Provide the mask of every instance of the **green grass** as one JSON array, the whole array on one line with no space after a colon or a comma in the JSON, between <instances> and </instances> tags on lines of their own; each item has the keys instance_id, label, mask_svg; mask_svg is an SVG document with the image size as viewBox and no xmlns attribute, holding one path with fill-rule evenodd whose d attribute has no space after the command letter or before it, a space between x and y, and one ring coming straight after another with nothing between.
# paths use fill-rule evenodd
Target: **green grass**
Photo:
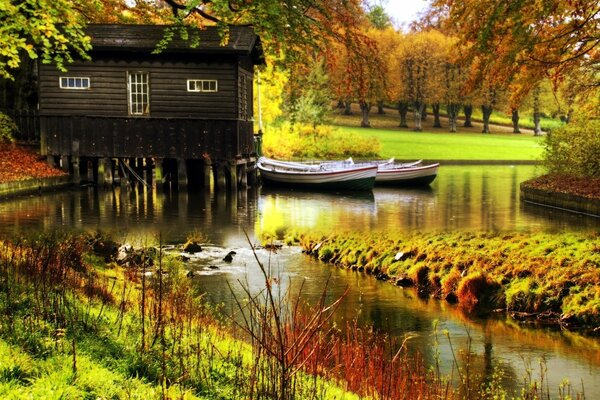
<instances>
[{"instance_id":1,"label":"green grass","mask_svg":"<svg viewBox=\"0 0 600 400\"><path fill-rule=\"evenodd\" d=\"M393 157L400 159L455 160L537 160L541 159L543 149L541 145L543 138L526 135L496 134L486 135L478 133L468 133L426 132L414 132L397 130L340 126L340 131L357 135L364 138L371 137L379 140L381 147L380 156L384 158Z\"/></svg>"},{"instance_id":2,"label":"green grass","mask_svg":"<svg viewBox=\"0 0 600 400\"><path fill-rule=\"evenodd\" d=\"M494 111L490 118L490 123L493 124L503 125L512 127L512 116L502 112ZM564 122L557 118L541 117L540 122L541 129L544 131L549 131L560 127L564 125ZM528 114L520 115L519 124L520 129L534 129L533 115ZM482 121L482 111L478 108L474 108L472 118L475 121Z\"/></svg>"},{"instance_id":3,"label":"green grass","mask_svg":"<svg viewBox=\"0 0 600 400\"><path fill-rule=\"evenodd\" d=\"M311 232L298 235L300 244L306 252L324 261L346 268L362 270L377 275L381 273L387 274L393 283L396 277L408 277L413 285L429 292L432 296L443 299L453 299L466 309L478 304L494 309L537 314L544 313L570 318L575 322L574 327L597 327L600 322L600 248L597 234L562 233L558 234L526 233L451 233L407 234L400 232L387 231L366 235L360 232L330 233Z\"/></svg>"}]
</instances>

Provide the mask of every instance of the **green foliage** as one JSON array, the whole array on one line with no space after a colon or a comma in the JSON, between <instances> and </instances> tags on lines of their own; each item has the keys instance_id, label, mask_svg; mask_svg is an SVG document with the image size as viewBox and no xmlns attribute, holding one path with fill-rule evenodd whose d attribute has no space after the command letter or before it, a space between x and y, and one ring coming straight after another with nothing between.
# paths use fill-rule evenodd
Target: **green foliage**
<instances>
[{"instance_id":1,"label":"green foliage","mask_svg":"<svg viewBox=\"0 0 600 400\"><path fill-rule=\"evenodd\" d=\"M10 143L14 142L13 134L17 131L17 127L13 120L8 116L6 114L0 113L0 143Z\"/></svg>"},{"instance_id":2,"label":"green foliage","mask_svg":"<svg viewBox=\"0 0 600 400\"><path fill-rule=\"evenodd\" d=\"M273 127L263 136L263 151L266 156L278 159L331 159L351 157L369 158L376 157L379 152L379 141L366 137L361 137L356 134L343 133L329 126L315 126L285 122L277 127Z\"/></svg>"},{"instance_id":3,"label":"green foliage","mask_svg":"<svg viewBox=\"0 0 600 400\"><path fill-rule=\"evenodd\" d=\"M367 16L372 26L378 29L383 30L392 27L392 23L389 15L385 11L382 5L377 4L370 7Z\"/></svg>"},{"instance_id":4,"label":"green foliage","mask_svg":"<svg viewBox=\"0 0 600 400\"><path fill-rule=\"evenodd\" d=\"M25 57L32 59L39 59L45 64L55 64L59 70L65 70L65 66L73 60L73 55L88 59L86 53L90 48L90 38L86 36L83 30L83 21L73 2L68 0L3 0L0 4L0 20L2 24L0 31L0 76L12 80L13 71L18 68Z\"/></svg>"},{"instance_id":5,"label":"green foliage","mask_svg":"<svg viewBox=\"0 0 600 400\"><path fill-rule=\"evenodd\" d=\"M600 144L600 120L585 120L573 124L569 124L551 132L546 138L545 147L544 161L550 172L573 175L583 177L600 177Z\"/></svg>"},{"instance_id":6,"label":"green foliage","mask_svg":"<svg viewBox=\"0 0 600 400\"><path fill-rule=\"evenodd\" d=\"M303 90L297 99L291 99L290 112L292 121L304 124L310 124L314 128L326 122L326 117L329 113L332 96L328 86L329 80L324 68L323 62L319 61L314 64L302 85Z\"/></svg>"}]
</instances>

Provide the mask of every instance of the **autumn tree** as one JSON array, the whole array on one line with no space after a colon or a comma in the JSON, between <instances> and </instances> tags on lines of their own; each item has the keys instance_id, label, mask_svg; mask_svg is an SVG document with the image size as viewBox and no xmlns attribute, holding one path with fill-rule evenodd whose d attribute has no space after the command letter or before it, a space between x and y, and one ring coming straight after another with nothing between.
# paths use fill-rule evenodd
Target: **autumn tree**
<instances>
[{"instance_id":1,"label":"autumn tree","mask_svg":"<svg viewBox=\"0 0 600 400\"><path fill-rule=\"evenodd\" d=\"M466 45L466 50L463 55L464 59L479 59L479 65L487 69L487 73L479 76L493 76L496 82L516 83L524 89L519 92L522 97L535 88L535 84L547 76L557 83L574 70L596 71L595 76L588 84L585 90L597 91L600 84L600 79L597 73L600 63L600 54L597 47L600 42L600 4L595 0L578 0L574 1L558 0L509 2L500 0L433 0L427 20L434 21L448 31L457 35L462 43Z\"/></svg>"},{"instance_id":2,"label":"autumn tree","mask_svg":"<svg viewBox=\"0 0 600 400\"><path fill-rule=\"evenodd\" d=\"M438 104L443 100L443 81L441 77L445 56L444 44L439 42L444 38L442 34L436 31L429 30L420 32L415 32L405 35L395 54L397 61L394 65L399 78L395 82L400 84L399 93L400 102L407 102L413 109L415 131L422 131L422 116L427 102L432 102Z\"/></svg>"},{"instance_id":3,"label":"autumn tree","mask_svg":"<svg viewBox=\"0 0 600 400\"><path fill-rule=\"evenodd\" d=\"M464 75L463 68L458 64L448 59L443 67L444 91L444 98L447 112L449 129L451 133L457 132L458 116L463 102L465 98L464 93Z\"/></svg>"},{"instance_id":4,"label":"autumn tree","mask_svg":"<svg viewBox=\"0 0 600 400\"><path fill-rule=\"evenodd\" d=\"M390 26L384 29L375 28L368 31L368 36L374 40L377 46L378 54L378 59L381 64L379 69L383 75L382 79L383 83L382 88L384 89L380 93L381 97L377 99L378 113L384 115L383 106L385 102L395 101L397 97L393 95L396 91L392 88L399 82L391 83L397 75L392 73L395 54L398 46L399 46L400 34Z\"/></svg>"}]
</instances>

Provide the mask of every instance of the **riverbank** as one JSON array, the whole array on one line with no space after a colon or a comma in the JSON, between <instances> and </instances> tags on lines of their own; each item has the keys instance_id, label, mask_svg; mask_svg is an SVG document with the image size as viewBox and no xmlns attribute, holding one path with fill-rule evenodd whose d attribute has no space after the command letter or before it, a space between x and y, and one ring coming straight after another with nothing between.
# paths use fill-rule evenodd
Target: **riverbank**
<instances>
[{"instance_id":1,"label":"riverbank","mask_svg":"<svg viewBox=\"0 0 600 400\"><path fill-rule=\"evenodd\" d=\"M37 193L47 190L51 190L73 184L68 174L61 170L50 166L43 157L33 150L27 147L12 144L0 143L0 198L26 194Z\"/></svg>"},{"instance_id":2,"label":"riverbank","mask_svg":"<svg viewBox=\"0 0 600 400\"><path fill-rule=\"evenodd\" d=\"M503 311L519 320L555 325L592 334L600 334L600 252L597 234L464 233L466 232L416 234L380 232L368 234L347 232L331 234L302 234L295 238L306 252L326 262L345 268L368 273L399 286L416 288L420 295L433 297L454 303L470 312Z\"/></svg>"},{"instance_id":3,"label":"riverbank","mask_svg":"<svg viewBox=\"0 0 600 400\"><path fill-rule=\"evenodd\" d=\"M241 325L232 324L207 304L195 290L177 258L167 256L155 248L133 250L130 246L121 246L101 236L75 235L63 236L43 236L0 242L0 263L2 267L0 306L0 398L119 398L246 399L259 392L264 398L301 399L314 398L318 392L327 398L359 398L322 374L310 375L309 365L319 369L323 367L301 351L319 346L325 350L325 343L310 335L311 342L285 344L286 354L298 358L280 363L274 343L259 339L253 346L240 338L254 335ZM263 334L274 328L272 316L258 322ZM418 378L412 374L406 374L407 379Z\"/></svg>"},{"instance_id":4,"label":"riverbank","mask_svg":"<svg viewBox=\"0 0 600 400\"><path fill-rule=\"evenodd\" d=\"M541 176L521 183L521 197L524 201L536 204L593 215L600 217L600 178L580 178L567 175L551 174Z\"/></svg>"}]
</instances>

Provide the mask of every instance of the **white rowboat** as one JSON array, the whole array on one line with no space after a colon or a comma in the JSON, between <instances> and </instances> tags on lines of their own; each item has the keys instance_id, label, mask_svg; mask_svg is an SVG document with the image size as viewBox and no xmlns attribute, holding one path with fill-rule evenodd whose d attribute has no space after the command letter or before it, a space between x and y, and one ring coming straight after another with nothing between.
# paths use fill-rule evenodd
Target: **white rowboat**
<instances>
[{"instance_id":1,"label":"white rowboat","mask_svg":"<svg viewBox=\"0 0 600 400\"><path fill-rule=\"evenodd\" d=\"M328 190L371 190L375 182L378 167L374 164L357 165L353 163L341 162L314 164L308 164L296 162L284 162L261 157L257 162L257 167L260 171L262 180L266 184L294 187Z\"/></svg>"}]
</instances>

